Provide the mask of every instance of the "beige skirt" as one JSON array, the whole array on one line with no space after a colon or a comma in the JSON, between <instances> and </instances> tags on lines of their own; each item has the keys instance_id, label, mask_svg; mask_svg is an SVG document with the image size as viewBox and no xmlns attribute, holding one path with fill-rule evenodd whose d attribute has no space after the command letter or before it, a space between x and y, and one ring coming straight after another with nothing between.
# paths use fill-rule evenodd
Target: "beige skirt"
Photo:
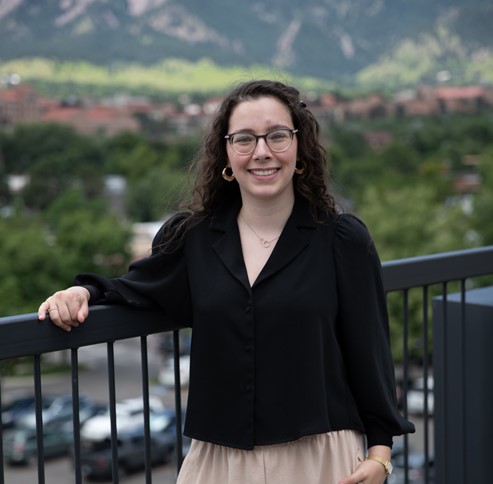
<instances>
[{"instance_id":1,"label":"beige skirt","mask_svg":"<svg viewBox=\"0 0 493 484\"><path fill-rule=\"evenodd\" d=\"M279 444L260 446L250 451L231 448L192 439L191 448L185 459L176 484L333 484L352 473L364 458L365 452L365 436L357 431L343 430L301 438L297 441Z\"/></svg>"}]
</instances>

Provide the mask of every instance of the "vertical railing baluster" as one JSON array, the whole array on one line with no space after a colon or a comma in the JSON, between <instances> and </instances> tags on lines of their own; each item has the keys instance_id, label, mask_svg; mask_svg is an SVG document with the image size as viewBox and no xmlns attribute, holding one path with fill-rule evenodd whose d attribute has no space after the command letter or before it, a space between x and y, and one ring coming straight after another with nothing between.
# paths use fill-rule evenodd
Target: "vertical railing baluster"
<instances>
[{"instance_id":1,"label":"vertical railing baluster","mask_svg":"<svg viewBox=\"0 0 493 484\"><path fill-rule=\"evenodd\" d=\"M34 379L35 401L36 430L37 452L38 484L45 484L44 459L44 435L43 420L42 397L41 372L41 357L39 354L34 356Z\"/></svg>"},{"instance_id":2,"label":"vertical railing baluster","mask_svg":"<svg viewBox=\"0 0 493 484\"><path fill-rule=\"evenodd\" d=\"M429 388L428 384L429 368L428 354L429 344L428 327L429 329L428 316L428 285L423 285L423 300L422 304L423 316L423 364L424 392L424 407L423 411L424 419L424 446L425 468L425 484L429 484Z\"/></svg>"},{"instance_id":3,"label":"vertical railing baluster","mask_svg":"<svg viewBox=\"0 0 493 484\"><path fill-rule=\"evenodd\" d=\"M403 300L403 358L404 362L403 375L403 381L406 386L409 379L409 290L405 288L402 292ZM409 448L408 436L404 435L404 483L409 484L409 464L408 460ZM404 413L407 419L407 389L404 395Z\"/></svg>"},{"instance_id":4,"label":"vertical railing baluster","mask_svg":"<svg viewBox=\"0 0 493 484\"><path fill-rule=\"evenodd\" d=\"M468 442L467 435L468 432L466 404L467 386L467 376L466 361L468 358L467 352L466 321L466 279L460 279L460 304L461 308L460 325L462 346L461 365L461 372L462 388L461 399L463 438L463 442ZM467 468L468 462L466 445L462 445L463 469L463 477L462 482L466 482L466 477L469 473Z\"/></svg>"},{"instance_id":5,"label":"vertical railing baluster","mask_svg":"<svg viewBox=\"0 0 493 484\"><path fill-rule=\"evenodd\" d=\"M146 336L142 336L140 340L141 348L141 359L142 381L143 402L144 416L145 453L145 474L146 484L152 484L152 476L151 445L150 420L149 389L149 379L148 362L147 341Z\"/></svg>"},{"instance_id":6,"label":"vertical railing baluster","mask_svg":"<svg viewBox=\"0 0 493 484\"><path fill-rule=\"evenodd\" d=\"M175 406L176 420L176 448L177 470L177 474L180 471L183 459L182 421L181 387L180 364L180 351L179 330L174 330L173 335L174 369Z\"/></svg>"},{"instance_id":7,"label":"vertical railing baluster","mask_svg":"<svg viewBox=\"0 0 493 484\"><path fill-rule=\"evenodd\" d=\"M3 435L3 423L1 413L0 411L0 484L5 484L4 460ZM2 373L0 368L0 409L3 408L2 398L3 378Z\"/></svg>"},{"instance_id":8,"label":"vertical railing baluster","mask_svg":"<svg viewBox=\"0 0 493 484\"><path fill-rule=\"evenodd\" d=\"M74 463L75 479L76 484L82 484L81 465L80 425L79 379L78 368L78 349L74 348L71 351L71 366L72 388L72 399L73 421L73 447L72 445L73 453L72 458Z\"/></svg>"},{"instance_id":9,"label":"vertical railing baluster","mask_svg":"<svg viewBox=\"0 0 493 484\"><path fill-rule=\"evenodd\" d=\"M445 395L446 390L448 387L448 363L446 347L448 340L448 281L442 282L442 299L441 303L442 309L442 334L439 336L444 348L441 352L442 360L440 365L442 370L439 376L444 380L440 383L438 380L434 387L435 396L437 396L438 388L436 387L440 384L440 399L435 398L434 407L434 411L435 415L441 415L441 422L443 422L443 432L436 433L437 423L435 423L435 432L434 443L435 449L441 449L441 455L448 455L448 444L449 440L448 429L448 413ZM442 472L443 482L448 482L447 467L443 465L443 459L436 462L436 466L440 465L441 469L437 472ZM442 404L439 409L437 406L437 400L440 400ZM435 364L435 368L439 365ZM437 452L434 453L436 457Z\"/></svg>"},{"instance_id":10,"label":"vertical railing baluster","mask_svg":"<svg viewBox=\"0 0 493 484\"><path fill-rule=\"evenodd\" d=\"M115 369L114 346L114 341L107 342L107 355L109 394L109 407L110 417L111 439L112 470L112 482L115 484L119 484L119 473L118 450L117 425L116 406L116 392Z\"/></svg>"}]
</instances>

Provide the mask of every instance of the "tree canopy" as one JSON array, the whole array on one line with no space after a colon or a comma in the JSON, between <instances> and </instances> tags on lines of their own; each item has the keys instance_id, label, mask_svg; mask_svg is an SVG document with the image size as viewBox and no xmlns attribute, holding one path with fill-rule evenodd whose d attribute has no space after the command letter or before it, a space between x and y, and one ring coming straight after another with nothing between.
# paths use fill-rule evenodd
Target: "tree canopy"
<instances>
[{"instance_id":1,"label":"tree canopy","mask_svg":"<svg viewBox=\"0 0 493 484\"><path fill-rule=\"evenodd\" d=\"M171 141L155 140L140 134L126 133L107 139L83 136L69 128L53 125L19 125L10 133L0 133L0 283L0 316L33 311L46 295L71 283L75 274L82 272L95 272L112 277L123 273L131 259L132 222L159 221L176 209L187 188L187 169L197 145L197 139L187 138ZM493 125L490 115L479 116L451 116L447 118L354 122L324 128L335 187L345 206L364 221L373 237L382 261L493 244L493 227L490 222L493 205ZM420 307L414 294L410 300L412 326L411 343L418 340ZM125 181L125 191L113 192L108 181L108 175L117 175ZM25 187L14 192L9 187L9 176L25 176ZM400 305L392 296L388 301L392 321L400 321ZM458 177L479 181L465 192L457 189ZM402 324L391 324L393 338L401 338ZM374 144L375 132L385 141Z\"/></svg>"}]
</instances>

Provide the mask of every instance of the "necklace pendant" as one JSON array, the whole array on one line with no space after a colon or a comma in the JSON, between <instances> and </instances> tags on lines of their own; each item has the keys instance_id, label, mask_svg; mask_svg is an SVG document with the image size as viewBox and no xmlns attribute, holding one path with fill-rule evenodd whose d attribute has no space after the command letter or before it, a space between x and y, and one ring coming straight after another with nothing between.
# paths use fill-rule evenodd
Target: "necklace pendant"
<instances>
[{"instance_id":1,"label":"necklace pendant","mask_svg":"<svg viewBox=\"0 0 493 484\"><path fill-rule=\"evenodd\" d=\"M267 239L260 238L260 242L263 247L265 248L269 248L271 245L271 241L265 240Z\"/></svg>"}]
</instances>

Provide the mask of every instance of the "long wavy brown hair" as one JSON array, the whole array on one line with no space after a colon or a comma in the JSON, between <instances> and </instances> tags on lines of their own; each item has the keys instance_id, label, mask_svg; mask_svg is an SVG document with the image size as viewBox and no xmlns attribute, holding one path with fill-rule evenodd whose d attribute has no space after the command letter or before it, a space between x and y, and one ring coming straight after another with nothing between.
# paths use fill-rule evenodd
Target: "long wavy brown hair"
<instances>
[{"instance_id":1,"label":"long wavy brown hair","mask_svg":"<svg viewBox=\"0 0 493 484\"><path fill-rule=\"evenodd\" d=\"M212 121L210 129L204 139L201 148L191 166L191 175L194 183L190 198L180 205L187 211L174 226L172 239L181 238L177 233L183 234L184 230L205 217L212 215L219 204L234 202L240 199L240 190L237 181L228 182L223 179L222 172L228 163L225 134L227 135L230 117L235 107L244 101L258 99L264 97L274 97L287 107L291 115L298 142L297 161L306 168L301 175L295 174L293 181L295 193L297 193L308 201L312 215L317 220L317 213L336 213L336 204L334 196L330 193L326 151L319 141L320 126L315 117L300 98L300 92L295 88L278 81L266 80L254 80L240 84L225 97Z\"/></svg>"},{"instance_id":2,"label":"long wavy brown hair","mask_svg":"<svg viewBox=\"0 0 493 484\"><path fill-rule=\"evenodd\" d=\"M313 215L320 210L327 213L336 212L335 199L329 191L329 177L327 167L326 151L320 143L319 138L320 125L301 99L298 89L277 81L265 80L255 80L240 84L226 96L212 121L211 127L205 138L201 148L191 167L195 182L190 199L182 205L198 218L211 215L221 202L237 200L240 196L239 184L235 181L229 183L222 178L222 171L228 162L226 147L227 140L223 137L227 134L230 117L235 107L244 101L258 99L264 97L274 97L287 107L292 117L293 125L297 130L298 150L297 159L305 168L303 174L294 176L294 190L308 201Z\"/></svg>"}]
</instances>

